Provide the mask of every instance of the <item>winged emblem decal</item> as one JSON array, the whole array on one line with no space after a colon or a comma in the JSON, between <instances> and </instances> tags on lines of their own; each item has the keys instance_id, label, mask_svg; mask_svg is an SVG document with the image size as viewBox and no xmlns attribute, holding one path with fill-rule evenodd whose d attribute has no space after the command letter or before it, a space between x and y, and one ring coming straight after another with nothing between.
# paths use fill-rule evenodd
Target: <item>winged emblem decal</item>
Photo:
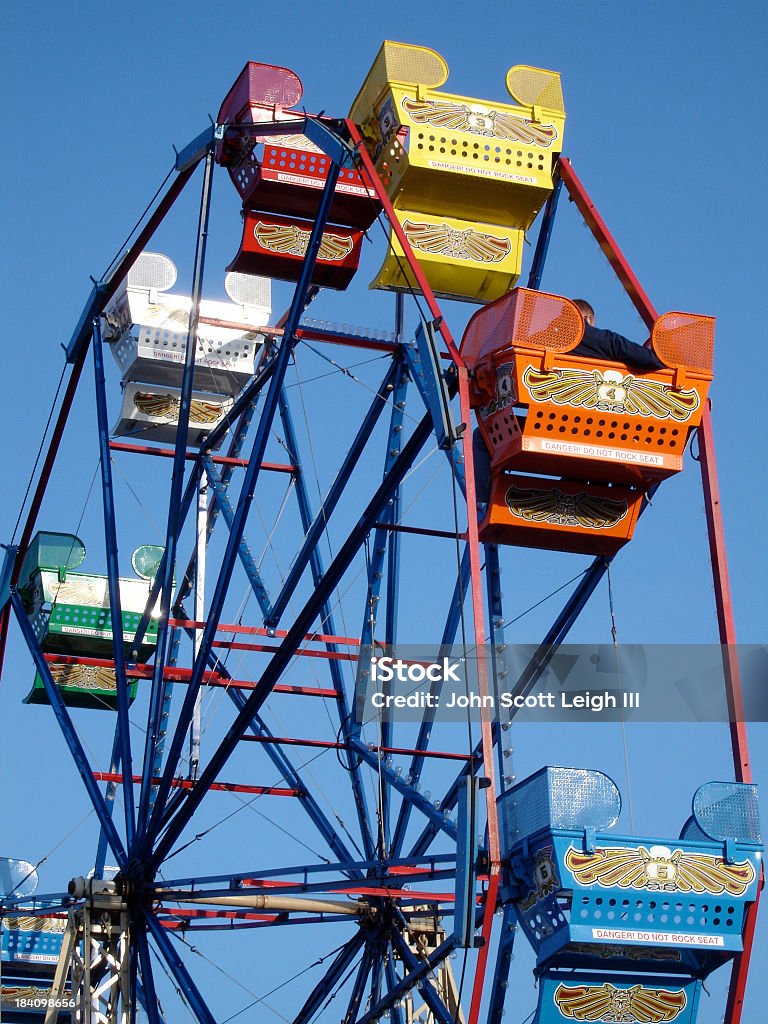
<instances>
[{"instance_id":1,"label":"winged emblem decal","mask_svg":"<svg viewBox=\"0 0 768 1024\"><path fill-rule=\"evenodd\" d=\"M101 666L58 664L50 664L49 667L54 681L58 686L73 687L86 691L116 691L115 670L110 668Z\"/></svg>"},{"instance_id":2,"label":"winged emblem decal","mask_svg":"<svg viewBox=\"0 0 768 1024\"><path fill-rule=\"evenodd\" d=\"M599 1021L603 1024L660 1024L673 1021L686 1008L687 998L684 990L655 989L638 984L628 988L618 988L607 982L600 986L579 985L571 986L560 984L554 994L555 1002L562 1016L577 1021Z\"/></svg>"},{"instance_id":3,"label":"winged emblem decal","mask_svg":"<svg viewBox=\"0 0 768 1024\"><path fill-rule=\"evenodd\" d=\"M678 962L682 960L682 955L679 950L659 948L650 948L643 946L602 945L597 943L571 943L569 947L570 951L599 957L601 959L616 959L645 960L649 959L665 961L673 961Z\"/></svg>"},{"instance_id":4,"label":"winged emblem decal","mask_svg":"<svg viewBox=\"0 0 768 1024\"><path fill-rule=\"evenodd\" d=\"M560 888L560 884L555 863L553 857L553 846L548 846L540 849L534 855L533 878L533 887L521 901L519 905L519 911L526 911Z\"/></svg>"},{"instance_id":5,"label":"winged emblem decal","mask_svg":"<svg viewBox=\"0 0 768 1024\"><path fill-rule=\"evenodd\" d=\"M539 124L504 111L494 109L480 110L459 102L413 99L407 96L402 99L402 106L415 124L429 124L434 127L466 132L472 134L549 148L558 136L557 130L553 124Z\"/></svg>"},{"instance_id":6,"label":"winged emblem decal","mask_svg":"<svg viewBox=\"0 0 768 1024\"><path fill-rule=\"evenodd\" d=\"M596 530L612 528L627 516L628 506L626 501L595 496L582 492L571 495L554 488L550 490L526 489L510 486L506 492L505 501L512 516L531 522L577 527Z\"/></svg>"},{"instance_id":7,"label":"winged emblem decal","mask_svg":"<svg viewBox=\"0 0 768 1024\"><path fill-rule=\"evenodd\" d=\"M485 263L498 262L504 259L511 251L511 243L509 239L480 232L474 229L456 230L445 223L437 225L409 220L404 220L403 228L412 248L428 253L443 255L456 259Z\"/></svg>"},{"instance_id":8,"label":"winged emblem decal","mask_svg":"<svg viewBox=\"0 0 768 1024\"><path fill-rule=\"evenodd\" d=\"M145 415L177 421L180 407L180 399L170 394L161 394L137 391L134 395L133 401L137 409ZM216 423L222 414L222 404L198 399L192 399L190 406L190 423L207 425Z\"/></svg>"},{"instance_id":9,"label":"winged emblem decal","mask_svg":"<svg viewBox=\"0 0 768 1024\"><path fill-rule=\"evenodd\" d=\"M539 401L551 401L556 404L601 411L683 421L689 419L699 406L700 398L695 390L678 390L660 382L610 370L554 369L550 371L537 371L530 365L523 373L523 381L533 397Z\"/></svg>"},{"instance_id":10,"label":"winged emblem decal","mask_svg":"<svg viewBox=\"0 0 768 1024\"><path fill-rule=\"evenodd\" d=\"M703 894L743 896L755 877L755 870L749 859L728 865L721 857L659 846L632 848L598 848L595 853L585 854L571 847L566 854L565 864L579 883L586 885L597 884L601 886Z\"/></svg>"},{"instance_id":11,"label":"winged emblem decal","mask_svg":"<svg viewBox=\"0 0 768 1024\"><path fill-rule=\"evenodd\" d=\"M276 253L303 257L306 253L312 233L295 225L278 225L257 221L253 230L254 236L263 249ZM342 261L351 253L354 243L353 238L330 232L324 232L318 253L318 259L334 262Z\"/></svg>"}]
</instances>

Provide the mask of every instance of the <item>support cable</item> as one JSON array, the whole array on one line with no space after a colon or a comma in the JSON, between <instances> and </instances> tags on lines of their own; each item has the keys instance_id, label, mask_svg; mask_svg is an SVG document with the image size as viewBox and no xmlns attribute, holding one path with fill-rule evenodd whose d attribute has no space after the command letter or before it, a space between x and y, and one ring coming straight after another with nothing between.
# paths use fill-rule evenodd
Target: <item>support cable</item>
<instances>
[{"instance_id":1,"label":"support cable","mask_svg":"<svg viewBox=\"0 0 768 1024\"><path fill-rule=\"evenodd\" d=\"M611 633L618 685L621 693L622 689L619 651L618 647L614 597L611 573L610 561L607 561L606 566L607 584L611 623ZM620 725L622 741L625 775L627 787L627 801L630 824L630 834L635 835L630 773L628 747L623 710L623 702L620 701Z\"/></svg>"}]
</instances>

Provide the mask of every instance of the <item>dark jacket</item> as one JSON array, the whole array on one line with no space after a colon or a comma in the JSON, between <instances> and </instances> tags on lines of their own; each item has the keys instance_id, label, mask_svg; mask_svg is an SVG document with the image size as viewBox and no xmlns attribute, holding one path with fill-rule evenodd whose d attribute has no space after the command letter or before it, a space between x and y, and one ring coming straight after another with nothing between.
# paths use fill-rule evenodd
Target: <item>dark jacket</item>
<instances>
[{"instance_id":1,"label":"dark jacket","mask_svg":"<svg viewBox=\"0 0 768 1024\"><path fill-rule=\"evenodd\" d=\"M609 330L602 330L585 323L583 340L571 351L574 355L622 362L632 367L645 370L661 369L664 365L650 348L636 344L619 334Z\"/></svg>"}]
</instances>

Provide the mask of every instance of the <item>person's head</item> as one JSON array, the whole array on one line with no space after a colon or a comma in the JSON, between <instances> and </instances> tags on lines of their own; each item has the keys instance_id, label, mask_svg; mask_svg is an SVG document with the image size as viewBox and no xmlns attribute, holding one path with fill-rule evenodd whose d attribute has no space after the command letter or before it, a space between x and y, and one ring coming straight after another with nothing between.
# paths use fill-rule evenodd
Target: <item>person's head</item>
<instances>
[{"instance_id":1,"label":"person's head","mask_svg":"<svg viewBox=\"0 0 768 1024\"><path fill-rule=\"evenodd\" d=\"M595 322L595 315L594 310L590 303L582 299L573 300L575 306L578 308L587 324L593 326Z\"/></svg>"}]
</instances>

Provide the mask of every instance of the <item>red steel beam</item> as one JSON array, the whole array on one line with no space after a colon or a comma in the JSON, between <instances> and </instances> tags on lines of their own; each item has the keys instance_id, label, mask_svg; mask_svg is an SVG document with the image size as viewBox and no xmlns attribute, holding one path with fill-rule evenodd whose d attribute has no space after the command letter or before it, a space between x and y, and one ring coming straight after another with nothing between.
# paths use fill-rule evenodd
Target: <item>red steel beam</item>
<instances>
[{"instance_id":1,"label":"red steel beam","mask_svg":"<svg viewBox=\"0 0 768 1024\"><path fill-rule=\"evenodd\" d=\"M255 735L244 735L241 740L249 742L314 747L329 749L347 749L347 744L339 741L333 741L315 740L291 737L278 737ZM471 760L471 755L443 751L419 750L408 748L384 747L372 746L368 748L374 753L414 755L430 758L466 761Z\"/></svg>"},{"instance_id":2,"label":"red steel beam","mask_svg":"<svg viewBox=\"0 0 768 1024\"><path fill-rule=\"evenodd\" d=\"M481 741L484 774L488 784L485 791L490 869L485 909L481 930L483 942L478 954L468 1020L468 1024L478 1024L500 876L501 859L496 798L495 767L493 755L493 736L489 709L484 701L481 710ZM461 421L469 427L471 420L469 393L469 374L454 340L443 318L433 292L415 256L356 125L348 118L346 124L361 163L361 167L381 202L394 234L398 239L413 275L457 369ZM467 539L469 548L474 640L478 653L478 692L481 697L489 695L487 664L484 656L485 630L473 451L471 443L463 443L468 528Z\"/></svg>"},{"instance_id":3,"label":"red steel beam","mask_svg":"<svg viewBox=\"0 0 768 1024\"><path fill-rule=\"evenodd\" d=\"M453 532L401 525L389 523L376 523L374 527L391 532L397 532L456 540L466 540L468 536L466 532L455 533Z\"/></svg>"},{"instance_id":4,"label":"red steel beam","mask_svg":"<svg viewBox=\"0 0 768 1024\"><path fill-rule=\"evenodd\" d=\"M648 296L625 258L567 158L561 157L558 165L561 178L575 204L646 325L650 331L658 316Z\"/></svg>"},{"instance_id":5,"label":"red steel beam","mask_svg":"<svg viewBox=\"0 0 768 1024\"><path fill-rule=\"evenodd\" d=\"M298 797L303 795L302 791L291 788L280 787L254 786L220 782L211 784L211 790L241 793L252 795L268 795L282 797ZM123 784L123 777L122 773L104 772L94 772L93 776L95 780ZM193 789L196 784L195 780L178 778L172 781L171 786L178 789ZM135 785L142 782L141 776L133 775L132 780ZM160 781L159 777L152 779L152 784L157 785Z\"/></svg>"},{"instance_id":6,"label":"red steel beam","mask_svg":"<svg viewBox=\"0 0 768 1024\"><path fill-rule=\"evenodd\" d=\"M113 668L115 663L109 659L53 654L44 654L46 661L53 664L66 664ZM253 681L239 680L212 672L205 672L202 685L243 690L255 689L258 683ZM273 692L334 699L337 695L333 688L314 687L286 684L277 684ZM182 683L188 682L191 676L191 669L181 668L174 666L165 666L163 680ZM136 664L129 667L129 676L145 679L152 678L153 666L146 664Z\"/></svg>"},{"instance_id":7,"label":"red steel beam","mask_svg":"<svg viewBox=\"0 0 768 1024\"><path fill-rule=\"evenodd\" d=\"M400 346L395 342L389 342L366 338L362 336L341 334L330 330L326 331L315 327L306 326L297 328L295 334L298 340L310 340L340 345L346 347L367 349L377 351L393 353L398 351ZM200 316L199 323L219 327L255 332L277 339L282 337L284 331L279 327L256 327L250 324Z\"/></svg>"},{"instance_id":8,"label":"red steel beam","mask_svg":"<svg viewBox=\"0 0 768 1024\"><path fill-rule=\"evenodd\" d=\"M740 676L736 650L736 633L727 563L727 558L710 411L707 403L698 432L702 481L720 642L722 647L726 696L729 711L731 746L736 781L751 783L751 769ZM559 162L560 174L564 184L649 330L657 318L657 313L567 159L561 158ZM734 958L724 1024L740 1024L759 896L758 897L748 912L743 951Z\"/></svg>"},{"instance_id":9,"label":"red steel beam","mask_svg":"<svg viewBox=\"0 0 768 1024\"><path fill-rule=\"evenodd\" d=\"M158 457L173 458L175 453L173 449L157 448L145 445L139 445L111 440L109 444L110 450L124 452L128 452ZM227 456L210 455L209 459L216 464L244 468L248 466L248 461ZM296 467L289 464L269 463L263 462L260 467L264 470L291 474L296 472ZM198 461L200 457L199 451L187 451L184 457L188 461Z\"/></svg>"},{"instance_id":10,"label":"red steel beam","mask_svg":"<svg viewBox=\"0 0 768 1024\"><path fill-rule=\"evenodd\" d=\"M237 624L218 624L217 631L226 633L263 636L273 638L283 638L287 635L287 631L278 629L270 630L264 627L256 627ZM304 636L305 641L310 642L335 643L341 645L358 647L362 644L360 638L320 633L309 633ZM205 622L196 620L173 618L169 618L169 625L185 629L201 629L205 627Z\"/></svg>"}]
</instances>

